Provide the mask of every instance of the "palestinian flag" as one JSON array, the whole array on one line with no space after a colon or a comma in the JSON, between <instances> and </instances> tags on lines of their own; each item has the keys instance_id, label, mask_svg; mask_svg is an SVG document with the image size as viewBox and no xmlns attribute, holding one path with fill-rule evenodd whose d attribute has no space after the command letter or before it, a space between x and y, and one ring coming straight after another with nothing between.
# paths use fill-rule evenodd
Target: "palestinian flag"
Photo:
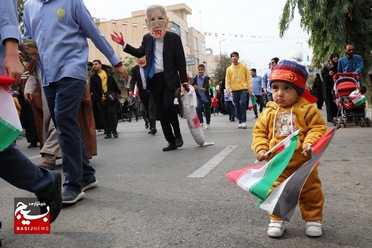
<instances>
[{"instance_id":1,"label":"palestinian flag","mask_svg":"<svg viewBox=\"0 0 372 248\"><path fill-rule=\"evenodd\" d=\"M289 162L295 150L298 138L298 131L296 135L291 136L290 141L286 144L286 148L265 164L251 166L238 170L233 171L226 174L226 177L243 189L243 190L248 191L254 195L262 200L266 199L269 191L272 187L274 183L284 170ZM279 144L285 141L286 139L279 143Z\"/></svg>"},{"instance_id":2,"label":"palestinian flag","mask_svg":"<svg viewBox=\"0 0 372 248\"><path fill-rule=\"evenodd\" d=\"M254 94L250 94L249 96L248 107L249 110L252 110L255 105L257 105L256 98Z\"/></svg>"},{"instance_id":3,"label":"palestinian flag","mask_svg":"<svg viewBox=\"0 0 372 248\"><path fill-rule=\"evenodd\" d=\"M6 148L18 137L21 132L22 128L20 122L20 121L13 98L9 90L9 84L15 82L15 80L9 77L4 76L0 74L0 98L1 102L0 107L0 151L2 151Z\"/></svg>"},{"instance_id":4,"label":"palestinian flag","mask_svg":"<svg viewBox=\"0 0 372 248\"><path fill-rule=\"evenodd\" d=\"M366 97L362 95L352 95L350 96L349 96L351 100L354 104L354 105L358 107L362 105L362 104L366 102Z\"/></svg>"},{"instance_id":5,"label":"palestinian flag","mask_svg":"<svg viewBox=\"0 0 372 248\"><path fill-rule=\"evenodd\" d=\"M302 188L311 172L317 167L322 156L324 152L330 143L333 138L336 129L332 129L315 142L312 147L312 158L304 164L295 172L271 192L267 199L261 202L258 207L289 222L293 214L298 203L298 201Z\"/></svg>"}]
</instances>

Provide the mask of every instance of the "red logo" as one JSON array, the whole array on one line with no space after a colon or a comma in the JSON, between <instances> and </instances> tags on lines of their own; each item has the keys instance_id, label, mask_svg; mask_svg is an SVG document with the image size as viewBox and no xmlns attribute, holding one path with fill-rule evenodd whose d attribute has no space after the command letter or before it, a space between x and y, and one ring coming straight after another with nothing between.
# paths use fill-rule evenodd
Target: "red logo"
<instances>
[{"instance_id":1,"label":"red logo","mask_svg":"<svg viewBox=\"0 0 372 248\"><path fill-rule=\"evenodd\" d=\"M15 201L14 224L14 234L50 234L50 208L45 202L41 202L34 198L16 198Z\"/></svg>"}]
</instances>

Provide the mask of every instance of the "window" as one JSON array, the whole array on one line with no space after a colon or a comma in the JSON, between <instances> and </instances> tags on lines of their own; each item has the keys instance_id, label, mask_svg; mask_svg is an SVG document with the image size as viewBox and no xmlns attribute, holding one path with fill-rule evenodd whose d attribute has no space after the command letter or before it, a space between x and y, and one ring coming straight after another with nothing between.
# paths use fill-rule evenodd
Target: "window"
<instances>
[{"instance_id":1,"label":"window","mask_svg":"<svg viewBox=\"0 0 372 248\"><path fill-rule=\"evenodd\" d=\"M185 36L185 45L189 47L189 33L188 32L184 30Z\"/></svg>"},{"instance_id":2,"label":"window","mask_svg":"<svg viewBox=\"0 0 372 248\"><path fill-rule=\"evenodd\" d=\"M204 54L205 56L206 52L206 44L203 42L201 42L201 54Z\"/></svg>"},{"instance_id":3,"label":"window","mask_svg":"<svg viewBox=\"0 0 372 248\"><path fill-rule=\"evenodd\" d=\"M198 46L198 38L196 37L194 37L194 47L195 51L199 51Z\"/></svg>"},{"instance_id":4,"label":"window","mask_svg":"<svg viewBox=\"0 0 372 248\"><path fill-rule=\"evenodd\" d=\"M176 24L173 22L171 22L171 30L176 33L180 36L181 36L181 30L180 26Z\"/></svg>"}]
</instances>

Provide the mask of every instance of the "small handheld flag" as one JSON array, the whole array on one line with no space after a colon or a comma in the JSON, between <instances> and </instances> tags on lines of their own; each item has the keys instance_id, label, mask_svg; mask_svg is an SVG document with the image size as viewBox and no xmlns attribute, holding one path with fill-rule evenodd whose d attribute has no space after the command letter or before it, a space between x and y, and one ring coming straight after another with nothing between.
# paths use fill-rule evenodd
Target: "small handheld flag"
<instances>
[{"instance_id":1,"label":"small handheld flag","mask_svg":"<svg viewBox=\"0 0 372 248\"><path fill-rule=\"evenodd\" d=\"M257 105L257 103L256 98L254 94L250 94L249 96L248 107L249 110L252 110L255 105Z\"/></svg>"},{"instance_id":2,"label":"small handheld flag","mask_svg":"<svg viewBox=\"0 0 372 248\"><path fill-rule=\"evenodd\" d=\"M233 171L226 174L226 177L243 189L251 193L262 200L266 199L270 190L277 179L284 170L289 162L295 150L298 138L298 131L297 134L292 136L287 145L285 149L265 164L251 166L238 170Z\"/></svg>"},{"instance_id":3,"label":"small handheld flag","mask_svg":"<svg viewBox=\"0 0 372 248\"><path fill-rule=\"evenodd\" d=\"M13 78L2 75L0 75L0 97L1 101L0 108L0 151L1 151L8 147L20 134L22 129L20 121L13 98L9 90L9 84L15 83L15 79Z\"/></svg>"},{"instance_id":4,"label":"small handheld flag","mask_svg":"<svg viewBox=\"0 0 372 248\"><path fill-rule=\"evenodd\" d=\"M275 188L265 200L260 203L258 207L285 220L290 221L293 214L298 203L298 200L304 184L312 171L317 167L319 163L318 163L326 149L330 143L334 136L335 128L325 134L316 141L312 146L312 158L304 164L296 171L292 175L282 182L279 186Z\"/></svg>"}]
</instances>

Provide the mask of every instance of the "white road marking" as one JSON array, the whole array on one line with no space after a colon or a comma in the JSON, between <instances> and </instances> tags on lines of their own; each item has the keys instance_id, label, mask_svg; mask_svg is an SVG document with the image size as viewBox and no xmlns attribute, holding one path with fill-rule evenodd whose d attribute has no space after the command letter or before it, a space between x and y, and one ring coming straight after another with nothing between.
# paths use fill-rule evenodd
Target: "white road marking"
<instances>
[{"instance_id":1,"label":"white road marking","mask_svg":"<svg viewBox=\"0 0 372 248\"><path fill-rule=\"evenodd\" d=\"M204 177L213 169L227 157L234 149L238 147L237 145L235 146L229 146L227 147L211 159L207 162L201 167L188 176L188 178L202 178Z\"/></svg>"}]
</instances>

